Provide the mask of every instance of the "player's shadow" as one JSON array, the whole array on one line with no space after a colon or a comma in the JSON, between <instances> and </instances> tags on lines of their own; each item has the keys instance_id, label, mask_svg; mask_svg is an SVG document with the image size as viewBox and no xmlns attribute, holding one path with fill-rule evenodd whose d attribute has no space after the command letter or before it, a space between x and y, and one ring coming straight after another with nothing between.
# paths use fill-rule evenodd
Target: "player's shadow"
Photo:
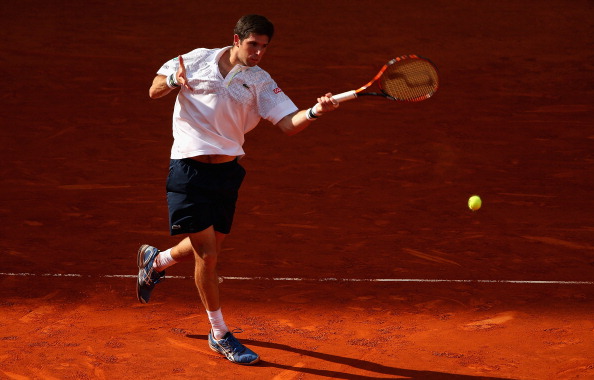
<instances>
[{"instance_id":1,"label":"player's shadow","mask_svg":"<svg viewBox=\"0 0 594 380\"><path fill-rule=\"evenodd\" d=\"M273 349L293 352L300 355L305 355L318 359L336 363L383 375L388 375L409 378L407 379L440 380L510 380L502 378L478 376L462 375L433 371L413 370L388 366L364 360L345 357L319 352L301 349L283 344L246 339L242 339L241 342L249 346L258 346ZM385 376L379 377L357 375L348 373L328 370L293 366L276 363L261 361L259 366L276 368L331 378L352 380L359 379L385 379ZM189 338L207 341L207 335L186 335Z\"/></svg>"}]
</instances>

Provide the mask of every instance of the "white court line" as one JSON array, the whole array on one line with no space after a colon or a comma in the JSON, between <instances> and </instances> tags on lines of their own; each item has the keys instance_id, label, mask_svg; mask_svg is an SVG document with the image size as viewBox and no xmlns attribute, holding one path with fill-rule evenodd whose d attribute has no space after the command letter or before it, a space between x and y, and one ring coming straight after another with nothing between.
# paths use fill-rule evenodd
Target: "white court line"
<instances>
[{"instance_id":1,"label":"white court line","mask_svg":"<svg viewBox=\"0 0 594 380\"><path fill-rule=\"evenodd\" d=\"M370 282L393 283L490 283L525 284L564 285L594 285L594 281L571 281L549 280L488 280L440 279L416 279L412 278L408 279L386 278L373 279L337 278L316 278L284 277L244 277L220 276L224 280L251 281L279 281L312 282ZM94 275L72 274L48 273L39 274L31 273L0 273L0 276L33 277L61 277L92 278L96 277L103 278L137 278L137 275ZM167 276L168 279L193 279L193 276Z\"/></svg>"}]
</instances>

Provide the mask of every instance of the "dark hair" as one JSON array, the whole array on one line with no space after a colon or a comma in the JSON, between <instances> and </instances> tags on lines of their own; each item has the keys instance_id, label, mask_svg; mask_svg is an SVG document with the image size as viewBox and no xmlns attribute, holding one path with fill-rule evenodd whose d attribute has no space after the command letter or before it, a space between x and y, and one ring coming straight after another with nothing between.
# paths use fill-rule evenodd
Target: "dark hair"
<instances>
[{"instance_id":1,"label":"dark hair","mask_svg":"<svg viewBox=\"0 0 594 380\"><path fill-rule=\"evenodd\" d=\"M234 29L234 34L238 35L241 41L249 37L251 33L268 36L270 42L272 38L274 33L274 27L272 23L265 17L260 15L250 14L252 15L246 15L240 18L237 23Z\"/></svg>"}]
</instances>

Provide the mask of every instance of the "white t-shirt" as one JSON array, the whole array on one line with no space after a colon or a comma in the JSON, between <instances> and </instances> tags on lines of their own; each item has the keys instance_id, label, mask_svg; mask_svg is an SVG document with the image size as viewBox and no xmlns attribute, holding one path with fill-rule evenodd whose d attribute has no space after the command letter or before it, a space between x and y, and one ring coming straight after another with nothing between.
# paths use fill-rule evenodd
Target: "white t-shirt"
<instances>
[{"instance_id":1,"label":"white t-shirt","mask_svg":"<svg viewBox=\"0 0 594 380\"><path fill-rule=\"evenodd\" d=\"M174 141L171 152L171 159L179 159L203 155L217 154L235 156L241 156L245 154L242 147L245 140L244 135L255 127L262 117L275 125L285 116L298 110L294 103L284 94L267 72L256 66L252 67L236 65L224 79L218 70L218 62L223 53L231 47L217 49L197 49L183 55L187 78L192 91L180 87L173 111L173 131ZM165 63L156 74L168 76L177 71L179 64L177 57Z\"/></svg>"}]
</instances>

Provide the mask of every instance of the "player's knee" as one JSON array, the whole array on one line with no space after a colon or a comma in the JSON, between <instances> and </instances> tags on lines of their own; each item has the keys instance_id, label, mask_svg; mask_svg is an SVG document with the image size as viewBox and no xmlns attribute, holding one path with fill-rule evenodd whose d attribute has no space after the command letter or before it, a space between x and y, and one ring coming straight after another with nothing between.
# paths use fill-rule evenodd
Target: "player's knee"
<instances>
[{"instance_id":1,"label":"player's knee","mask_svg":"<svg viewBox=\"0 0 594 380\"><path fill-rule=\"evenodd\" d=\"M218 258L218 252L215 251L217 250L199 250L196 254L195 256L196 260L200 260L200 261L204 262L204 265L209 267L212 266L212 267L216 266L216 265Z\"/></svg>"}]
</instances>

